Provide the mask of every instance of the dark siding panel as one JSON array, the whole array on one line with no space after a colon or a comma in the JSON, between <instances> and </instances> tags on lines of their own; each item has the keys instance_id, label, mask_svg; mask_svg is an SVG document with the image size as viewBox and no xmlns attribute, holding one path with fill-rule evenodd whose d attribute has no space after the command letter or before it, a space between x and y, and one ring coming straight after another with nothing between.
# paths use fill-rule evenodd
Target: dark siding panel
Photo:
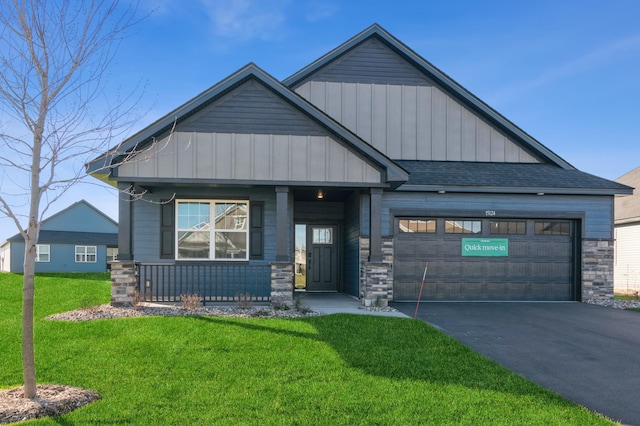
<instances>
[{"instance_id":1,"label":"dark siding panel","mask_svg":"<svg viewBox=\"0 0 640 426\"><path fill-rule=\"evenodd\" d=\"M310 119L299 112L286 102L255 81L250 81L226 96L177 126L177 131L184 132L206 132L229 133L258 134L283 134L323 136L327 134Z\"/></svg>"},{"instance_id":2,"label":"dark siding panel","mask_svg":"<svg viewBox=\"0 0 640 426\"><path fill-rule=\"evenodd\" d=\"M317 73L306 80L338 82L407 85L418 85L429 86L434 84L427 77L377 39L369 39Z\"/></svg>"}]
</instances>

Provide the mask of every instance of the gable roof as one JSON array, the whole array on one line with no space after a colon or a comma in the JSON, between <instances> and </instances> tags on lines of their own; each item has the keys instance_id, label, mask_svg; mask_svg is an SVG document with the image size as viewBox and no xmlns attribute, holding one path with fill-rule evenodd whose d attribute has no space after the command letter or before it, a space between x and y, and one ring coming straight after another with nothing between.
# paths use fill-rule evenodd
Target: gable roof
<instances>
[{"instance_id":1,"label":"gable roof","mask_svg":"<svg viewBox=\"0 0 640 426\"><path fill-rule=\"evenodd\" d=\"M304 68L284 80L283 84L293 89L303 83L317 73L369 39L375 38L385 45L409 63L453 97L517 141L537 156L564 169L575 169L572 165L536 140L463 87L400 41L391 35L378 24L374 24Z\"/></svg>"},{"instance_id":2,"label":"gable roof","mask_svg":"<svg viewBox=\"0 0 640 426\"><path fill-rule=\"evenodd\" d=\"M160 137L167 134L176 126L233 90L250 80L254 80L261 84L308 117L328 132L343 141L350 149L385 171L387 181L396 186L404 182L408 179L407 173L393 161L296 94L253 63L252 62L171 112L102 155L93 160L86 165L87 172L104 180L113 168L117 168L122 160L130 153L148 146Z\"/></svg>"},{"instance_id":3,"label":"gable roof","mask_svg":"<svg viewBox=\"0 0 640 426\"><path fill-rule=\"evenodd\" d=\"M46 229L47 223L62 217L80 206L87 207L97 215L115 226L117 231L118 223L88 202L83 199L74 203L54 214L44 219L41 224L38 241L40 243L74 243L83 244L87 243L100 244L117 245L117 232L90 232L67 230L56 230ZM6 240L6 242L11 242L24 241L21 234L17 233Z\"/></svg>"},{"instance_id":4,"label":"gable roof","mask_svg":"<svg viewBox=\"0 0 640 426\"><path fill-rule=\"evenodd\" d=\"M523 163L448 162L444 161L396 161L410 173L409 181L399 190L418 190L456 192L468 192L471 186L475 192L509 193L595 195L631 194L633 189L627 186L574 169L564 169L552 164Z\"/></svg>"},{"instance_id":5,"label":"gable roof","mask_svg":"<svg viewBox=\"0 0 640 426\"><path fill-rule=\"evenodd\" d=\"M43 220L41 225L41 229L46 226L46 223L66 214L71 210L75 209L79 206L85 206L93 211L98 215L105 219L117 227L118 223L110 217L101 211L85 200L82 199L52 215Z\"/></svg>"}]
</instances>

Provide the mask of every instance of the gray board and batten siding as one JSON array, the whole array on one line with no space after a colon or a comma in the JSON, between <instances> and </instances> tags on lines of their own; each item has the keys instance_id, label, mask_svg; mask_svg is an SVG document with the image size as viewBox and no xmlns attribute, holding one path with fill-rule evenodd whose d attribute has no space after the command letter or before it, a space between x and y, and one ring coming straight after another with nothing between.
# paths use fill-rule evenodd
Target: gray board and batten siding
<instances>
[{"instance_id":1,"label":"gray board and batten siding","mask_svg":"<svg viewBox=\"0 0 640 426\"><path fill-rule=\"evenodd\" d=\"M231 183L248 182L273 184L277 182L344 183L363 186L378 185L383 181L383 172L369 161L355 153L324 129L255 81L251 80L176 126L175 131L139 155L134 161L121 165L118 171L118 178L139 181L146 179L188 179L224 181Z\"/></svg>"},{"instance_id":2,"label":"gray board and batten siding","mask_svg":"<svg viewBox=\"0 0 640 426\"><path fill-rule=\"evenodd\" d=\"M344 126L372 144L376 149L393 159L406 160L514 162L540 162L537 158L515 143L458 100L454 98L375 38L371 38L339 58L301 84L295 86L295 91Z\"/></svg>"}]
</instances>

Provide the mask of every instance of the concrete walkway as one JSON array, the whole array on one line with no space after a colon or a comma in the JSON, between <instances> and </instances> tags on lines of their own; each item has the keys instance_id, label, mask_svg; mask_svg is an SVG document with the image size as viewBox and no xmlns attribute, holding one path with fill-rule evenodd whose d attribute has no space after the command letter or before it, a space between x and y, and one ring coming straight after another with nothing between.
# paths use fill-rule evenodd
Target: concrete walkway
<instances>
[{"instance_id":1,"label":"concrete walkway","mask_svg":"<svg viewBox=\"0 0 640 426\"><path fill-rule=\"evenodd\" d=\"M558 303L452 303L422 302L417 316L447 334L512 371L585 407L628 425L640 425L640 313L574 302ZM415 303L394 303L393 306L412 317L415 310Z\"/></svg>"},{"instance_id":2,"label":"concrete walkway","mask_svg":"<svg viewBox=\"0 0 640 426\"><path fill-rule=\"evenodd\" d=\"M407 317L404 313L397 311L396 312L367 310L363 309L362 302L357 298L344 293L301 293L295 293L295 297L302 297L302 303L314 311L326 314L339 313L365 314L370 315L401 317Z\"/></svg>"}]
</instances>

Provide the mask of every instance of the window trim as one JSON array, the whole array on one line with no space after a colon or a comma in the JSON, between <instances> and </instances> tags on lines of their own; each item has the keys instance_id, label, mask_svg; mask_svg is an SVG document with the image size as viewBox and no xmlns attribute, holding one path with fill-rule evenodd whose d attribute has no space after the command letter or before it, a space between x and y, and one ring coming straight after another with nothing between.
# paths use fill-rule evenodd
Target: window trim
<instances>
[{"instance_id":1,"label":"window trim","mask_svg":"<svg viewBox=\"0 0 640 426\"><path fill-rule=\"evenodd\" d=\"M49 263L51 258L51 254L50 245L46 244L37 244L36 247L36 257L35 261L39 263ZM46 246L46 250L47 260L43 260L42 261L41 256L45 254L42 249L45 248Z\"/></svg>"},{"instance_id":2,"label":"window trim","mask_svg":"<svg viewBox=\"0 0 640 426\"><path fill-rule=\"evenodd\" d=\"M74 250L75 256L75 263L97 263L97 246L93 245L76 245ZM93 248L94 252L89 254L88 250L89 248ZM89 260L89 256L93 256L93 260ZM79 249L83 249L82 252L79 252ZM81 256L79 261L78 256Z\"/></svg>"},{"instance_id":3,"label":"window trim","mask_svg":"<svg viewBox=\"0 0 640 426\"><path fill-rule=\"evenodd\" d=\"M173 232L174 238L174 259L177 261L215 261L246 262L250 260L250 250L251 212L250 201L247 199L201 199L185 198L185 199L175 199L175 224ZM180 257L179 242L179 232L185 232L194 231L193 229L183 228L179 227L180 220L179 211L179 206L185 203L205 203L209 205L209 228L206 230L198 230L198 232L208 232L209 236L209 258L192 258ZM215 213L215 208L216 204L242 204L246 206L246 217L244 220L244 230L230 229L219 229L215 228ZM245 234L245 256L242 258L216 258L216 246L215 235L220 232L229 233L229 232Z\"/></svg>"}]
</instances>

